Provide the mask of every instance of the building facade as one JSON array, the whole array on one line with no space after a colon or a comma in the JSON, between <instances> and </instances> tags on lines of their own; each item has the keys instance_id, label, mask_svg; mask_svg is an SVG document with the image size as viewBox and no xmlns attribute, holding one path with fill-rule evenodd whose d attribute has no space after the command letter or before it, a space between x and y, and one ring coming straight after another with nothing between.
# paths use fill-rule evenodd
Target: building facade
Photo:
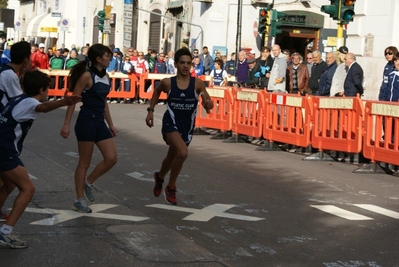
<instances>
[{"instance_id":1,"label":"building facade","mask_svg":"<svg viewBox=\"0 0 399 267\"><path fill-rule=\"evenodd\" d=\"M257 33L259 9L273 2L272 0L242 0L241 24L237 22L239 9L237 0L126 0L120 1L102 0L8 0L8 8L15 9L16 28L7 30L8 36L13 36L17 40L22 38L35 43L41 42L58 47L63 43L68 47L73 44L79 47L87 43L101 42L114 45L124 51L131 46L145 52L148 47L160 51L176 50L183 46L200 49L206 45L212 53L219 51L228 56L236 50L238 26L240 29L240 47L250 50L254 50L258 56L262 45L277 43L284 49L289 49L304 54L308 51L319 50L324 53L335 50L341 43L336 40L337 23L326 14L320 11L321 6L331 4L330 0L275 0L273 8L287 15L283 18L282 33L273 38L265 38ZM365 71L366 98L372 99L376 98L382 77L382 70L386 63L383 52L386 47L391 45L399 46L399 16L399 0L363 0L355 2L355 14L354 21L348 24L344 33L346 46L357 55L357 60ZM109 33L103 34L98 31L98 11L104 9L105 5L112 6Z\"/></svg>"}]
</instances>

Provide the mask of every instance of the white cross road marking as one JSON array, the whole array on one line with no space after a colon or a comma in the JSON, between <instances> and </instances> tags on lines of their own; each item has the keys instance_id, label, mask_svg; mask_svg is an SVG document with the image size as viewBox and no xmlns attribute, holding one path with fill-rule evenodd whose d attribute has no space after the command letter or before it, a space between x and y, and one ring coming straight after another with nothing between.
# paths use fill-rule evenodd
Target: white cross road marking
<instances>
[{"instance_id":1,"label":"white cross road marking","mask_svg":"<svg viewBox=\"0 0 399 267\"><path fill-rule=\"evenodd\" d=\"M134 172L130 173L126 173L126 175L127 175L141 181L154 182L154 179L152 178L147 178L143 177L144 175L138 172Z\"/></svg>"},{"instance_id":2,"label":"white cross road marking","mask_svg":"<svg viewBox=\"0 0 399 267\"><path fill-rule=\"evenodd\" d=\"M309 205L312 207L331 214L348 220L375 220L372 218L368 217L352 212L342 209L332 205Z\"/></svg>"},{"instance_id":3,"label":"white cross road marking","mask_svg":"<svg viewBox=\"0 0 399 267\"><path fill-rule=\"evenodd\" d=\"M133 216L112 214L102 213L98 213L111 208L117 207L119 205L103 204L94 204L88 207L92 208L92 213L80 213L76 211L70 210L46 209L28 208L27 207L25 211L29 212L55 215L50 218L48 218L29 223L31 224L38 225L47 225L45 226L55 225L63 222L81 217L89 217L109 219L119 220L134 221L139 222L137 221L142 221L150 219L149 217Z\"/></svg>"},{"instance_id":4,"label":"white cross road marking","mask_svg":"<svg viewBox=\"0 0 399 267\"><path fill-rule=\"evenodd\" d=\"M210 220L215 217L220 217L234 219L238 220L255 221L264 220L264 218L254 217L250 216L240 215L225 213L223 212L236 206L237 205L221 204L216 203L216 204L200 209L188 208L169 205L163 204L155 204L147 205L147 207L150 207L163 209L177 211L192 213L192 214L182 219L185 220L206 222Z\"/></svg>"},{"instance_id":5,"label":"white cross road marking","mask_svg":"<svg viewBox=\"0 0 399 267\"><path fill-rule=\"evenodd\" d=\"M383 208L374 205L368 204L355 204L353 205L373 212L390 217L395 219L399 219L399 213L394 211L393 211Z\"/></svg>"},{"instance_id":6,"label":"white cross road marking","mask_svg":"<svg viewBox=\"0 0 399 267\"><path fill-rule=\"evenodd\" d=\"M78 153L74 152L65 152L67 153L63 153L65 154L72 157L79 158L79 157Z\"/></svg>"}]
</instances>

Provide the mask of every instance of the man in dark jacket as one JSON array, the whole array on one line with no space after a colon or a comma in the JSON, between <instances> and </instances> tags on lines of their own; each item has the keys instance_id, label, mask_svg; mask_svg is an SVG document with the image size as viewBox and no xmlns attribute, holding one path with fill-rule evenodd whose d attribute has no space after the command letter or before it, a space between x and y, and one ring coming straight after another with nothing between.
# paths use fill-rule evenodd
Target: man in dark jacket
<instances>
[{"instance_id":1,"label":"man in dark jacket","mask_svg":"<svg viewBox=\"0 0 399 267\"><path fill-rule=\"evenodd\" d=\"M322 73L323 73L327 66L326 62L322 60L320 51L316 50L312 52L313 60L313 65L308 85L311 90L313 95L316 95L319 89L319 80Z\"/></svg>"},{"instance_id":2,"label":"man in dark jacket","mask_svg":"<svg viewBox=\"0 0 399 267\"><path fill-rule=\"evenodd\" d=\"M319 86L318 95L323 96L330 96L330 91L333 77L337 68L336 57L334 53L333 52L329 52L328 54L327 52L326 59L327 67L323 73L321 74L320 79Z\"/></svg>"},{"instance_id":3,"label":"man in dark jacket","mask_svg":"<svg viewBox=\"0 0 399 267\"><path fill-rule=\"evenodd\" d=\"M260 76L260 68L255 58L252 57L247 60L247 61L249 69L248 70L248 77L245 84L247 87L256 88L258 87Z\"/></svg>"},{"instance_id":4,"label":"man in dark jacket","mask_svg":"<svg viewBox=\"0 0 399 267\"><path fill-rule=\"evenodd\" d=\"M353 53L349 53L345 55L345 65L347 69L347 75L344 84L344 90L343 94L346 96L355 96L359 93L361 96L363 93L363 88L362 84L363 80L363 71L360 65L356 62L356 58L354 54Z\"/></svg>"}]
</instances>

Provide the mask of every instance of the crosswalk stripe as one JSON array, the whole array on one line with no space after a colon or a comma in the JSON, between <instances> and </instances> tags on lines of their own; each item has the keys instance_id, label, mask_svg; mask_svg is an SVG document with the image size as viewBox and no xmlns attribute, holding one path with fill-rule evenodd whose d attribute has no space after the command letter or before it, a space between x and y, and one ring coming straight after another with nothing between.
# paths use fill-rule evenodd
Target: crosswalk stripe
<instances>
[{"instance_id":1,"label":"crosswalk stripe","mask_svg":"<svg viewBox=\"0 0 399 267\"><path fill-rule=\"evenodd\" d=\"M373 220L375 219L365 216L352 212L342 209L332 205L310 205L310 206L330 214L346 219L351 220Z\"/></svg>"},{"instance_id":2,"label":"crosswalk stripe","mask_svg":"<svg viewBox=\"0 0 399 267\"><path fill-rule=\"evenodd\" d=\"M395 219L399 219L399 212L397 212L383 208L379 207L375 205L367 204L355 204L353 205L373 212L390 217Z\"/></svg>"}]
</instances>

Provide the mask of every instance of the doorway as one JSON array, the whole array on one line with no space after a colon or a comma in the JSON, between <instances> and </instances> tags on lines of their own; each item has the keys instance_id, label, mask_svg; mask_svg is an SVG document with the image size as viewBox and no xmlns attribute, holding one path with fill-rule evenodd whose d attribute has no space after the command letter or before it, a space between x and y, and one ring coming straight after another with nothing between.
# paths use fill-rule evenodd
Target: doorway
<instances>
[{"instance_id":1,"label":"doorway","mask_svg":"<svg viewBox=\"0 0 399 267\"><path fill-rule=\"evenodd\" d=\"M281 49L289 49L291 53L296 52L304 56L308 53L318 49L319 38L318 35L319 29L299 28L292 28L288 27L284 28L282 34L276 36L275 43L280 45Z\"/></svg>"}]
</instances>

